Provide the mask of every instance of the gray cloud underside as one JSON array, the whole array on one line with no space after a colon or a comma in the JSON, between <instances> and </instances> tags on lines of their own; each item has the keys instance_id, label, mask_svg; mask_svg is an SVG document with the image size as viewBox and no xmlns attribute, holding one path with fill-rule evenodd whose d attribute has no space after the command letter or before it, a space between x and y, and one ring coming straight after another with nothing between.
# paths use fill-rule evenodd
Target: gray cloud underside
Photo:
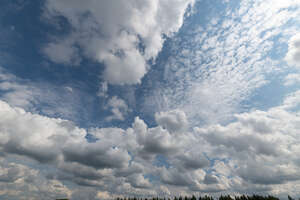
<instances>
[{"instance_id":1,"label":"gray cloud underside","mask_svg":"<svg viewBox=\"0 0 300 200\"><path fill-rule=\"evenodd\" d=\"M104 192L122 195L137 194L161 195L170 192L176 194L177 188L181 188L181 195L185 192L199 192L216 193L224 191L262 191L278 194L282 194L282 188L300 184L300 161L298 157L300 150L300 138L298 133L300 120L299 113L289 111L297 106L299 101L295 100L300 98L300 91L286 97L282 105L263 111L258 110L247 113L236 115L236 121L225 126L215 125L199 128L195 127L193 131L183 130L176 132L169 128L174 126L174 119L183 119L176 122L185 127L187 122L181 111L174 111L157 114L157 123L163 125L149 128L142 119L136 118L131 128L126 129L114 128L94 128L87 130L78 128L72 123L65 120L45 117L27 112L20 108L12 107L1 100L0 105L0 148L3 153L0 178L0 184L10 184L5 190L7 195L14 190L22 190L20 184L26 184L27 179L26 170L34 173L33 177L42 176L38 179L49 187L54 181L61 186L63 194L70 195L81 187L88 187L95 192L95 199ZM42 164L48 166L54 170L40 171L25 164L5 161L16 156L24 159L28 163ZM85 137L87 133L94 135L98 140L90 144ZM157 156L164 156L167 164L157 165ZM288 192L292 194L300 194L292 188ZM33 184L32 188L27 188L26 192L40 186ZM65 185L65 181L73 184Z\"/></svg>"}]
</instances>

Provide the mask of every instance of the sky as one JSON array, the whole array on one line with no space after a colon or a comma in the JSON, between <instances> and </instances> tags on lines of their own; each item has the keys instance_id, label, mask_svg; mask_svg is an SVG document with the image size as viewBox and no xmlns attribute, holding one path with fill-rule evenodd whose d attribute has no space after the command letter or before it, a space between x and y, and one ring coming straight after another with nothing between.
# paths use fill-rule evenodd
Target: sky
<instances>
[{"instance_id":1,"label":"sky","mask_svg":"<svg viewBox=\"0 0 300 200\"><path fill-rule=\"evenodd\" d=\"M73 200L85 199L89 200L112 199L119 197L171 197L177 195L231 195L250 194L272 195L286 199L288 194L297 199L300 195L300 12L299 0L117 0L42 0L38 1L20 0L1 0L0 9L0 199L15 200L69 198Z\"/></svg>"}]
</instances>

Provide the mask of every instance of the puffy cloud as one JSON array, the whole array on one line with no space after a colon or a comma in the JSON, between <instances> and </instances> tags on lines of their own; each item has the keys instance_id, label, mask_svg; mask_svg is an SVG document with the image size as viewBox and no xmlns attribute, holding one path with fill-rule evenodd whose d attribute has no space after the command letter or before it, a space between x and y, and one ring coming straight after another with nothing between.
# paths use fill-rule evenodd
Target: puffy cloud
<instances>
[{"instance_id":1,"label":"puffy cloud","mask_svg":"<svg viewBox=\"0 0 300 200\"><path fill-rule=\"evenodd\" d=\"M191 131L183 130L179 134L171 129L174 125L169 126L169 121L161 120L158 127L149 127L144 121L137 117L130 128L126 129L116 128L91 128L87 130L81 129L69 121L45 117L27 112L19 108L12 107L0 100L0 148L4 158L9 164L1 168L0 184L13 183L15 190L26 190L15 183L32 181L38 172L42 178L40 184L43 189L59 187L63 193L78 199L82 195L79 191L91 190L91 199L97 199L100 193L127 195L132 194L140 195L145 194L156 195L163 193L178 194L178 188L185 192L219 193L223 191L232 192L242 192L265 191L274 193L278 190L276 185L284 185L299 181L300 160L297 156L300 152L298 129L300 120L295 106L299 103L294 99L299 96L298 91L286 97L282 104L265 111L253 111L236 115L236 120L226 125L212 125L195 129ZM28 178L24 171L25 168L8 160L12 156L16 156L15 161L20 159L35 165L41 163L51 169L42 171L37 168L30 171L34 174ZM184 116L180 111L159 113L156 116L158 121L165 118L177 119L178 114ZM89 143L85 137L88 132L95 137L95 141ZM164 160L157 165L158 156L163 156ZM73 183L74 187L63 185L65 181ZM176 124L185 124L185 120L175 120ZM26 191L30 191L34 188L27 188ZM47 197L53 197L47 193Z\"/></svg>"},{"instance_id":2,"label":"puffy cloud","mask_svg":"<svg viewBox=\"0 0 300 200\"><path fill-rule=\"evenodd\" d=\"M22 167L22 166L14 164L15 163L11 163L7 165L9 166L1 166L1 170L0 181L1 182L11 183L14 182L19 179L24 177L25 176L24 171L25 171Z\"/></svg>"},{"instance_id":3,"label":"puffy cloud","mask_svg":"<svg viewBox=\"0 0 300 200\"><path fill-rule=\"evenodd\" d=\"M298 175L300 171L299 164L299 159L294 156L299 153L299 147L298 143L300 138L297 134L299 119L299 114L296 105L298 105L297 97L299 96L298 91L287 96L281 105L270 109L266 111L258 111L258 110L236 115L236 121L224 126L218 125L214 125L203 128L196 128L196 132L204 139L206 144L202 144L210 158L221 159L226 159L226 162L215 162L213 168L214 173L219 177L225 177L230 183L232 191L240 191L245 192L247 187L252 191L263 191L276 192L276 184L284 185L289 183L298 181L300 178Z\"/></svg>"},{"instance_id":4,"label":"puffy cloud","mask_svg":"<svg viewBox=\"0 0 300 200\"><path fill-rule=\"evenodd\" d=\"M290 66L300 67L300 34L297 34L290 38L288 45L289 43L288 51L285 58L287 62Z\"/></svg>"},{"instance_id":5,"label":"puffy cloud","mask_svg":"<svg viewBox=\"0 0 300 200\"><path fill-rule=\"evenodd\" d=\"M292 110L292 111L296 109L300 102L300 90L297 91L289 94L288 94L286 98L284 100L282 105L281 106L282 109L287 110Z\"/></svg>"},{"instance_id":6,"label":"puffy cloud","mask_svg":"<svg viewBox=\"0 0 300 200\"><path fill-rule=\"evenodd\" d=\"M162 47L164 41L163 36L170 36L182 26L185 12L188 6L193 4L195 0L178 0L174 1L166 0L161 1L157 0L153 1L148 0L143 2L137 1L127 1L123 0L115 1L102 1L90 0L83 2L78 0L74 1L66 0L64 1L47 1L45 6L46 10L45 15L50 19L57 16L62 16L66 18L72 27L71 33L66 37L50 43L44 49L44 53L54 62L66 64L78 64L80 60L77 47L82 49L84 56L88 57L105 64L105 68L103 77L108 83L115 84L131 84L140 83L142 77L146 74L148 69L147 62L155 58Z\"/></svg>"},{"instance_id":7,"label":"puffy cloud","mask_svg":"<svg viewBox=\"0 0 300 200\"><path fill-rule=\"evenodd\" d=\"M85 131L76 127L72 126L72 124L67 121L59 119L52 119L29 113L27 113L23 110L19 108L12 108L6 103L0 100L0 114L1 118L0 123L0 136L1 140L0 145L3 152L18 154L30 157L42 162L54 162L58 157L60 146L62 146L69 136L73 136L73 141L77 138L83 138L85 135Z\"/></svg>"},{"instance_id":8,"label":"puffy cloud","mask_svg":"<svg viewBox=\"0 0 300 200\"><path fill-rule=\"evenodd\" d=\"M70 197L71 191L64 184L57 180L47 180L37 169L33 169L23 164L19 164L12 162L7 162L4 160L0 160L0 171L1 169L0 176L0 188L1 186L0 198L11 200L16 199L39 199L43 194L43 198L48 200L53 199Z\"/></svg>"},{"instance_id":9,"label":"puffy cloud","mask_svg":"<svg viewBox=\"0 0 300 200\"><path fill-rule=\"evenodd\" d=\"M151 190L153 186L149 179L145 177L148 173L155 177L156 170L148 159L155 159L156 155L173 156L178 155L180 159L185 159L186 165L195 169L204 165L206 161L192 162L187 154L180 158L180 151L184 146L186 139L183 135L173 135L166 130L160 127L148 128L142 119L136 118L131 128L126 130L118 128L92 128L87 131L79 128L69 121L55 118L50 118L24 111L22 108L15 108L0 100L0 148L5 159L11 156L17 156L17 159L24 159L28 162L37 164L41 163L54 169L43 175L50 181L69 181L74 183L81 187L95 187L112 192L125 192L115 186L127 187L136 193L141 192L140 190ZM23 173L19 173L18 170L12 169L0 176L1 182L10 182L24 177ZM96 140L90 144L85 137L87 133L94 135ZM176 141L181 138L181 142Z\"/></svg>"},{"instance_id":10,"label":"puffy cloud","mask_svg":"<svg viewBox=\"0 0 300 200\"><path fill-rule=\"evenodd\" d=\"M200 182L204 179L205 173L202 169L191 172L185 171L186 172L181 172L177 169L176 168L172 168L168 169L164 168L160 171L160 176L162 180L162 182L169 185L180 186L191 186L196 184Z\"/></svg>"},{"instance_id":11,"label":"puffy cloud","mask_svg":"<svg viewBox=\"0 0 300 200\"><path fill-rule=\"evenodd\" d=\"M107 97L108 96L107 93L108 89L108 85L107 82L101 82L97 93L97 96L102 97Z\"/></svg>"},{"instance_id":12,"label":"puffy cloud","mask_svg":"<svg viewBox=\"0 0 300 200\"><path fill-rule=\"evenodd\" d=\"M155 115L155 119L158 125L159 125L167 129L168 131L173 132L179 132L187 128L187 124L188 125L186 116L184 112L180 110L172 110L172 111L156 113Z\"/></svg>"},{"instance_id":13,"label":"puffy cloud","mask_svg":"<svg viewBox=\"0 0 300 200\"><path fill-rule=\"evenodd\" d=\"M291 86L296 84L300 82L300 74L289 74L285 77L284 82L285 80L284 85L287 86Z\"/></svg>"},{"instance_id":14,"label":"puffy cloud","mask_svg":"<svg viewBox=\"0 0 300 200\"><path fill-rule=\"evenodd\" d=\"M149 129L144 138L143 143L140 143L143 145L142 154L164 154L175 153L178 147L174 146L176 145L176 142L168 132L158 127L159 128L155 128Z\"/></svg>"},{"instance_id":15,"label":"puffy cloud","mask_svg":"<svg viewBox=\"0 0 300 200\"><path fill-rule=\"evenodd\" d=\"M125 119L124 117L131 111L128 107L126 103L123 99L118 98L117 96L114 96L108 100L107 107L111 109L112 115L107 117L106 120L110 121L113 120L119 120L123 121Z\"/></svg>"},{"instance_id":16,"label":"puffy cloud","mask_svg":"<svg viewBox=\"0 0 300 200\"><path fill-rule=\"evenodd\" d=\"M248 7L251 1L243 1L235 14L221 22L216 18L212 20L207 30L212 34L205 35L203 31L195 30L197 34L193 39L192 44L200 44L199 50L187 49L180 51L180 68L176 69L178 62L168 62L165 77L172 71L177 73L179 82L175 90L188 91L178 99L187 99L188 104L179 102L168 111L155 113L156 126L150 127L138 116L127 130L114 127L81 129L70 121L33 114L15 106L25 107L35 101L36 87L24 84L15 77L0 70L0 90L9 92L2 96L8 103L0 100L0 197L4 199L17 199L21 194L24 199L39 199L41 194L46 199L54 199L58 197L70 197L74 199L94 199L113 198L112 194L128 196L184 194L192 193L203 193L267 192L273 194L282 194L290 191L299 196L300 178L299 112L300 90L286 97L281 105L264 111L254 110L236 115L234 120L221 125L210 121L209 114L223 118L225 113L231 113L233 107L243 100L256 88L265 83L263 74L272 62L262 60L265 53L273 47L270 40L290 18L286 16L292 12L282 8L283 1L253 3L253 10ZM79 0L52 1L46 3L48 17L65 16L72 27L71 34L50 42L43 51L51 61L75 65L79 64L83 55L105 64L104 79L100 86L98 96L107 97L108 84L129 84L138 83L147 71L147 62L155 58L162 46L164 35L170 36L181 27L184 12L193 0L135 1L102 1L90 0L83 2ZM118 97L106 98L113 115L111 119L123 120L129 110L126 102ZM189 126L186 114L181 110L190 111L185 113L207 118L211 124L198 128ZM286 0L284 6L297 5L296 1ZM240 25L235 25L236 16L242 16ZM197 80L189 74L180 73L185 70L192 71ZM96 139L89 142L86 138L87 132ZM220 32L214 26L219 23L225 28ZM63 87L64 91L76 92L76 89ZM297 76L287 76L289 80L296 80ZM199 60L207 61L207 65L200 65ZM289 46L296 49L297 43L293 42ZM183 48L193 46L189 44L183 44ZM187 56L195 54L195 60ZM266 27L273 30L265 33ZM205 55L210 59L206 60L201 55Z\"/></svg>"},{"instance_id":17,"label":"puffy cloud","mask_svg":"<svg viewBox=\"0 0 300 200\"><path fill-rule=\"evenodd\" d=\"M129 175L128 181L133 187L138 188L150 188L152 186L150 182L141 175L143 174L134 174L130 176Z\"/></svg>"},{"instance_id":18,"label":"puffy cloud","mask_svg":"<svg viewBox=\"0 0 300 200\"><path fill-rule=\"evenodd\" d=\"M116 147L110 147L106 145L101 141L94 143L90 144L82 145L82 142L76 144L71 144L63 149L63 153L65 161L77 162L85 165L94 167L98 169L111 168L121 168L127 166L130 158L127 151L121 150Z\"/></svg>"},{"instance_id":19,"label":"puffy cloud","mask_svg":"<svg viewBox=\"0 0 300 200\"><path fill-rule=\"evenodd\" d=\"M183 171L197 170L198 169L205 168L209 167L210 162L209 161L205 156L196 152L192 151L188 152L186 152L179 155L176 158L172 163L174 165L178 168Z\"/></svg>"},{"instance_id":20,"label":"puffy cloud","mask_svg":"<svg viewBox=\"0 0 300 200\"><path fill-rule=\"evenodd\" d=\"M299 171L299 169L298 169L293 166L283 166L277 167L271 166L261 165L261 163L249 163L245 166L241 166L237 171L240 177L244 179L253 183L266 185L273 184L271 185L277 184L281 184L290 181L299 180L300 176L298 175Z\"/></svg>"},{"instance_id":21,"label":"puffy cloud","mask_svg":"<svg viewBox=\"0 0 300 200\"><path fill-rule=\"evenodd\" d=\"M60 43L58 42L56 43L49 43L43 50L43 51L48 57L52 62L55 62L64 64L77 65L80 63L81 59L79 56L78 49L67 42Z\"/></svg>"},{"instance_id":22,"label":"puffy cloud","mask_svg":"<svg viewBox=\"0 0 300 200\"><path fill-rule=\"evenodd\" d=\"M205 176L204 183L207 184L213 184L218 183L218 179L215 175L207 174Z\"/></svg>"}]
</instances>

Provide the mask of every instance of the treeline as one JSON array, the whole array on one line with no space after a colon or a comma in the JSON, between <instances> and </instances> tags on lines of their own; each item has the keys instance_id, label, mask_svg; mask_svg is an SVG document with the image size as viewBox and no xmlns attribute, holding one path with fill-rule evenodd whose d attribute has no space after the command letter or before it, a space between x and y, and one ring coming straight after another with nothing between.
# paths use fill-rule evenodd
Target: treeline
<instances>
[{"instance_id":1,"label":"treeline","mask_svg":"<svg viewBox=\"0 0 300 200\"><path fill-rule=\"evenodd\" d=\"M137 197L129 198L118 198L115 200L281 200L278 198L273 196L267 195L269 196L251 195L253 196L244 195L240 196L236 196L224 195L226 196L221 195L221 196L217 198L212 198L214 197L210 196L204 195L206 196L194 197L196 196L188 197L187 196L183 197L182 196L171 198L160 198L156 197L152 198L135 198ZM289 196L288 195L288 200L295 200ZM300 200L300 198L298 199Z\"/></svg>"}]
</instances>

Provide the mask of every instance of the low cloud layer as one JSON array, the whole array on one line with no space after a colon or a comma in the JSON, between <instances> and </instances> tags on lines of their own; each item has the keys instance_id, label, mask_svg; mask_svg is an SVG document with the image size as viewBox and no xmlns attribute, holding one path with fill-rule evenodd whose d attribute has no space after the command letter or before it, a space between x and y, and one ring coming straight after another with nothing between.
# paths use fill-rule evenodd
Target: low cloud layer
<instances>
[{"instance_id":1,"label":"low cloud layer","mask_svg":"<svg viewBox=\"0 0 300 200\"><path fill-rule=\"evenodd\" d=\"M265 111L258 110L236 115L236 121L225 126L219 125L213 125L201 128L195 127L191 130L179 130L174 132L174 126L185 127L187 122L182 111L161 112L156 115L158 127L149 128L145 122L137 117L131 127L127 129L113 128L94 128L87 130L79 128L69 121L45 117L27 112L19 108L15 108L2 101L0 103L0 147L4 161L15 156L22 158L28 163L42 164L56 170L41 171L22 164L12 164L22 168L3 169L0 176L0 182L5 183L10 182L10 187L5 190L7 195L12 189L17 189L19 180L24 178L22 169L37 171L47 184L52 181L58 182L65 193L69 195L77 195L76 191L81 187L87 187L94 191L94 200L99 192L106 192L109 196L116 195L159 195L166 190L174 194L179 194L176 188L181 188L180 193L185 192L218 194L223 191L232 192L254 192L259 190L274 194L282 194L276 185L284 187L290 184L300 184L300 162L297 156L300 152L300 138L298 132L300 119L298 111L291 111L299 105L297 99L300 93L296 92L286 97L283 104ZM87 133L92 134L96 141L89 142L85 137ZM66 181L76 185L75 189L62 183ZM290 189L289 193L299 195L298 191Z\"/></svg>"}]
</instances>

